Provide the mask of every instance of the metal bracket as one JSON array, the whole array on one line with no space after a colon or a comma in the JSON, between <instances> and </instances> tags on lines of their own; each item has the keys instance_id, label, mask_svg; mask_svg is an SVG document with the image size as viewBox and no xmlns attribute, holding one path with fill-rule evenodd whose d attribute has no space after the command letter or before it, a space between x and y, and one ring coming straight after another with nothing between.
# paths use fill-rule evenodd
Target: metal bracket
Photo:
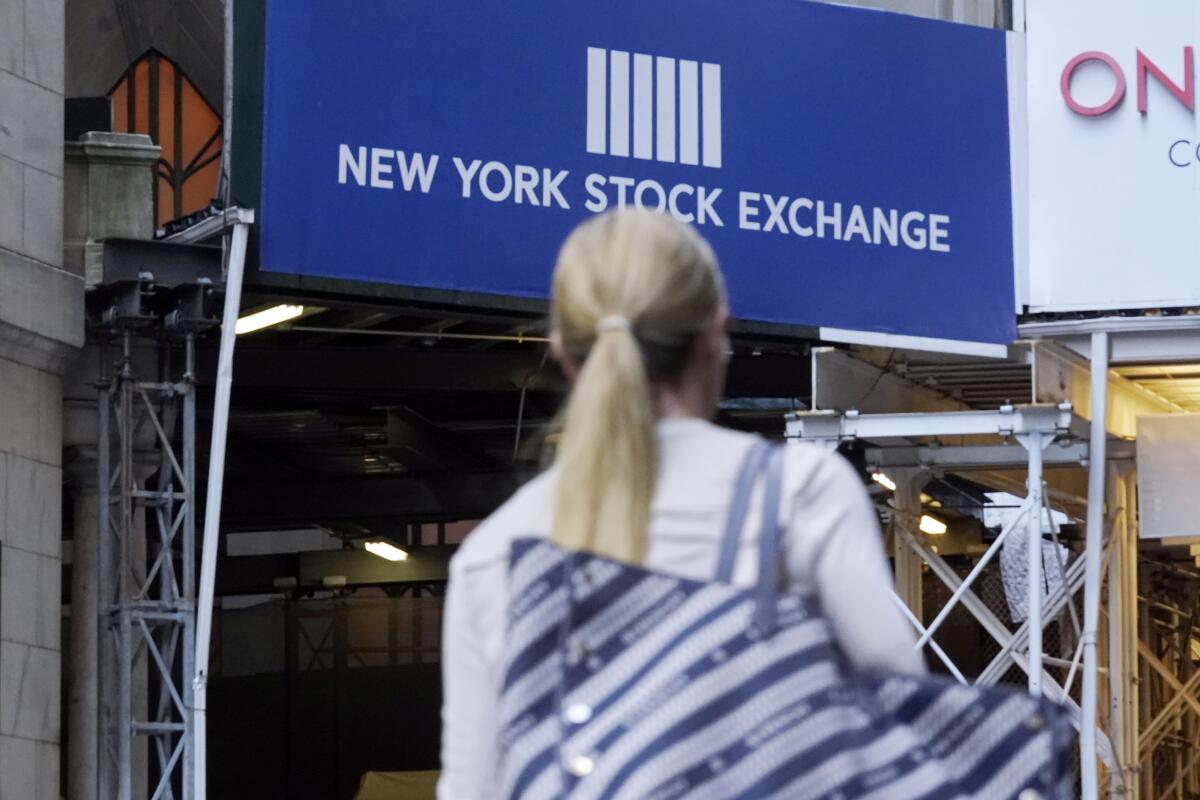
<instances>
[{"instance_id":1,"label":"metal bracket","mask_svg":"<svg viewBox=\"0 0 1200 800\"><path fill-rule=\"evenodd\" d=\"M994 435L1004 437L1033 433L1050 434L1054 437L1068 434L1072 420L1072 406L1067 403L1060 404L1006 405L995 411L959 411L953 412L861 414L852 410L842 414L821 412L813 413L798 412L787 416L786 437L818 442L838 442L856 439L907 439L925 437L975 435Z\"/></svg>"},{"instance_id":2,"label":"metal bracket","mask_svg":"<svg viewBox=\"0 0 1200 800\"><path fill-rule=\"evenodd\" d=\"M189 244L207 241L217 238L233 228L236 224L252 224L255 220L255 212L251 209L244 209L235 206L212 216L206 217L191 226L165 237L164 241Z\"/></svg>"}]
</instances>

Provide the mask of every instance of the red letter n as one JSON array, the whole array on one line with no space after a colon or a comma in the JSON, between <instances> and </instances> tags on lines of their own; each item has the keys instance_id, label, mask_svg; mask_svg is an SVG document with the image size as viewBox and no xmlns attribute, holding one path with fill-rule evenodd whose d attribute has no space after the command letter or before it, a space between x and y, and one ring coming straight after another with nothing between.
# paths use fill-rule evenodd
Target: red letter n
<instances>
[{"instance_id":1,"label":"red letter n","mask_svg":"<svg viewBox=\"0 0 1200 800\"><path fill-rule=\"evenodd\" d=\"M1184 87L1181 88L1165 75L1163 71L1146 57L1139 48L1136 53L1137 97L1138 111L1143 114L1147 114L1147 73L1151 74L1167 89L1190 111L1195 111L1195 80L1193 48L1189 46L1184 48Z\"/></svg>"}]
</instances>

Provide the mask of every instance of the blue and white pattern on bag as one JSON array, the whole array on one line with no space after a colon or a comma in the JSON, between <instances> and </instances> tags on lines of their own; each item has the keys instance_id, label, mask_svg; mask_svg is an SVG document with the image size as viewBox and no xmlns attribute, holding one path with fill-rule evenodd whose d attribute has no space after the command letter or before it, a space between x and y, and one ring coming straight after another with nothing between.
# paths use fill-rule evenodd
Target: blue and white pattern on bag
<instances>
[{"instance_id":1,"label":"blue and white pattern on bag","mask_svg":"<svg viewBox=\"0 0 1200 800\"><path fill-rule=\"evenodd\" d=\"M741 589L725 583L685 580L528 538L514 543L510 567L511 608L502 707L501 797L540 800L544 798L651 800L758 798L907 800L953 798L1066 800L1070 797L1072 730L1064 709L1013 690L965 686L935 678L856 674L849 670L815 599L771 592L773 614L762 618L763 588Z\"/></svg>"}]
</instances>

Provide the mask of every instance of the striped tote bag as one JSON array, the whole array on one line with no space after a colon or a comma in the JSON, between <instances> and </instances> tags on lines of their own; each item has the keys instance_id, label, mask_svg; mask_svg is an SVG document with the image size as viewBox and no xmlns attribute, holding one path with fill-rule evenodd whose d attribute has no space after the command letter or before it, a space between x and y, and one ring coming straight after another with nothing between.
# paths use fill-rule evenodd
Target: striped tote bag
<instances>
[{"instance_id":1,"label":"striped tote bag","mask_svg":"<svg viewBox=\"0 0 1200 800\"><path fill-rule=\"evenodd\" d=\"M1014 690L966 686L932 677L854 673L848 666L815 599L779 591L778 551L782 447L754 446L740 472L713 582L687 580L527 538L514 543L510 561L511 600L501 712L501 760L495 798L598 800L852 799L904 800L954 798L1069 800L1073 733L1066 713L1054 703ZM764 482L758 585L745 590L729 584L747 506L760 477Z\"/></svg>"}]
</instances>

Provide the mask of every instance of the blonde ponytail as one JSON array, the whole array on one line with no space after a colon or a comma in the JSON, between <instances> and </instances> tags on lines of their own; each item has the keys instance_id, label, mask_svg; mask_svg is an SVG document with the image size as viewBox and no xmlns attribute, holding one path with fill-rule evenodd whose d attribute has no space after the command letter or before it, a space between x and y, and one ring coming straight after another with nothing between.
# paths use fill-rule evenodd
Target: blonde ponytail
<instances>
[{"instance_id":1,"label":"blonde ponytail","mask_svg":"<svg viewBox=\"0 0 1200 800\"><path fill-rule=\"evenodd\" d=\"M575 230L563 245L553 276L552 325L565 353L579 368L566 408L556 458L557 476L552 537L558 544L636 563L643 559L658 464L654 384L673 378L687 361L696 334L711 320L723 301L723 291L712 251L694 231L671 218L646 212L618 211L590 219Z\"/></svg>"}]
</instances>

